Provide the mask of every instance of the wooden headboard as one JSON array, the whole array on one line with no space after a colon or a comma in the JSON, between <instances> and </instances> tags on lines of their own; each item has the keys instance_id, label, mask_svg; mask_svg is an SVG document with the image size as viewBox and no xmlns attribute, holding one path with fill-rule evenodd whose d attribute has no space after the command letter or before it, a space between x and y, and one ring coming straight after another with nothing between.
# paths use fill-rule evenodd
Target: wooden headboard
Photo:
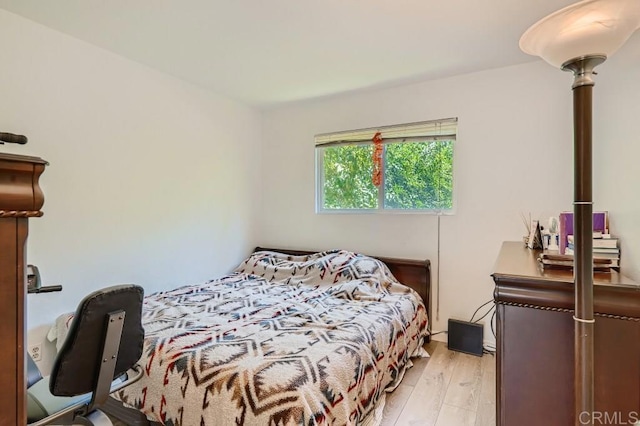
<instances>
[{"instance_id":1,"label":"wooden headboard","mask_svg":"<svg viewBox=\"0 0 640 426\"><path fill-rule=\"evenodd\" d=\"M427 312L430 325L432 320L430 299L431 293L431 281L430 260L418 260L373 256L369 256L384 262L399 282L415 290L423 299ZM280 248L255 247L254 251L272 251L292 255L308 255L318 252L316 251L293 250Z\"/></svg>"}]
</instances>

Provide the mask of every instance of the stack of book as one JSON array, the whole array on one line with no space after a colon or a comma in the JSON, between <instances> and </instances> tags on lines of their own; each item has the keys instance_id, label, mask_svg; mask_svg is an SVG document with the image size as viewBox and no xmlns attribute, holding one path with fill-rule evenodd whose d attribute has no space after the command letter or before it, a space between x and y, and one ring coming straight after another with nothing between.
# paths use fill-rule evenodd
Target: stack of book
<instances>
[{"instance_id":1,"label":"stack of book","mask_svg":"<svg viewBox=\"0 0 640 426\"><path fill-rule=\"evenodd\" d=\"M607 234L599 234L594 232L592 243L593 243L593 258L604 261L609 261L611 265L610 266L614 268L619 268L620 254L620 250L618 244L618 239L612 237ZM567 238L568 243L565 252L566 255L574 256L574 240L573 235L568 235Z\"/></svg>"},{"instance_id":2,"label":"stack of book","mask_svg":"<svg viewBox=\"0 0 640 426\"><path fill-rule=\"evenodd\" d=\"M613 269L619 270L620 260L620 251L617 238L612 238L609 232L609 220L607 211L595 211L593 215L593 254L594 270L599 271L609 271ZM572 269L574 264L574 257L573 212L561 212L559 216L559 226L558 251L545 251L540 254L538 258L543 267L551 267Z\"/></svg>"},{"instance_id":3,"label":"stack of book","mask_svg":"<svg viewBox=\"0 0 640 426\"><path fill-rule=\"evenodd\" d=\"M541 264L543 268L573 269L574 265L574 256L566 254L562 255L556 252L548 252L544 251L538 256L538 260ZM601 272L609 272L613 269L618 269L618 261L616 260L598 258L594 257L593 264L594 271Z\"/></svg>"},{"instance_id":4,"label":"stack of book","mask_svg":"<svg viewBox=\"0 0 640 426\"><path fill-rule=\"evenodd\" d=\"M566 254L565 251L568 245L568 236L573 235L573 212L561 212L559 216L559 254ZM604 211L599 212L593 212L593 228L594 236L599 233L601 235L608 234L608 212Z\"/></svg>"}]
</instances>

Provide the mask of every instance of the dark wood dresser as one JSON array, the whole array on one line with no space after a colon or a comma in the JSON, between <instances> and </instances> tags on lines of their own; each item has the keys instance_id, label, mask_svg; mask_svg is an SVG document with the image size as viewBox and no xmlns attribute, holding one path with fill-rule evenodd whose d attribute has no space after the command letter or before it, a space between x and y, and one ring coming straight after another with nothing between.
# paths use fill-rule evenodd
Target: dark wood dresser
<instances>
[{"instance_id":1,"label":"dark wood dresser","mask_svg":"<svg viewBox=\"0 0 640 426\"><path fill-rule=\"evenodd\" d=\"M574 322L573 318L574 294L572 271L542 269L537 261L538 252L525 248L523 242L504 242L492 275L495 282L494 299L497 305L497 424L502 426L527 425L567 426L577 424L574 409ZM616 271L609 273L595 273L594 278L595 344L595 424L634 424L640 417L640 286ZM580 421L588 419L588 413Z\"/></svg>"},{"instance_id":2,"label":"dark wood dresser","mask_svg":"<svg viewBox=\"0 0 640 426\"><path fill-rule=\"evenodd\" d=\"M25 342L25 306L26 302L25 269L26 242L28 231L28 218L42 216L40 209L44 202L44 196L38 184L39 177L43 172L47 163L40 158L14 155L0 153L0 337L2 344L0 355L0 426L26 425Z\"/></svg>"}]
</instances>

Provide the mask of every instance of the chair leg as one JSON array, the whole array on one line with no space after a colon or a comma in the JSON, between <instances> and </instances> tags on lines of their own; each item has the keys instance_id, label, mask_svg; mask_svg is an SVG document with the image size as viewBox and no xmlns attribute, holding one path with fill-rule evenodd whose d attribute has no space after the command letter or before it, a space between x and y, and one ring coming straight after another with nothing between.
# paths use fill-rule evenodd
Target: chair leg
<instances>
[{"instance_id":1,"label":"chair leg","mask_svg":"<svg viewBox=\"0 0 640 426\"><path fill-rule=\"evenodd\" d=\"M149 421L144 414L136 409L125 407L123 403L111 397L109 397L104 405L100 406L100 410L106 413L112 420L116 424L121 424L117 422L127 425L134 426L160 426Z\"/></svg>"},{"instance_id":2,"label":"chair leg","mask_svg":"<svg viewBox=\"0 0 640 426\"><path fill-rule=\"evenodd\" d=\"M109 418L106 414L99 410L95 410L83 417L89 422L86 424L93 426L113 426L113 424Z\"/></svg>"}]
</instances>

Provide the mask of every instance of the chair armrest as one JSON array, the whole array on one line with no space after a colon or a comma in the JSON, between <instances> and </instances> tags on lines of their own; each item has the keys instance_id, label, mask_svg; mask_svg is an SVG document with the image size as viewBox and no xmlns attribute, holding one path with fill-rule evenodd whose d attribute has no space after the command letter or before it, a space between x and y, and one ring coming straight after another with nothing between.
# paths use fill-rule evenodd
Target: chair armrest
<instances>
[{"instance_id":1,"label":"chair armrest","mask_svg":"<svg viewBox=\"0 0 640 426\"><path fill-rule=\"evenodd\" d=\"M39 369L31 357L28 355L26 356L27 360L27 389L42 379L41 373Z\"/></svg>"}]
</instances>

